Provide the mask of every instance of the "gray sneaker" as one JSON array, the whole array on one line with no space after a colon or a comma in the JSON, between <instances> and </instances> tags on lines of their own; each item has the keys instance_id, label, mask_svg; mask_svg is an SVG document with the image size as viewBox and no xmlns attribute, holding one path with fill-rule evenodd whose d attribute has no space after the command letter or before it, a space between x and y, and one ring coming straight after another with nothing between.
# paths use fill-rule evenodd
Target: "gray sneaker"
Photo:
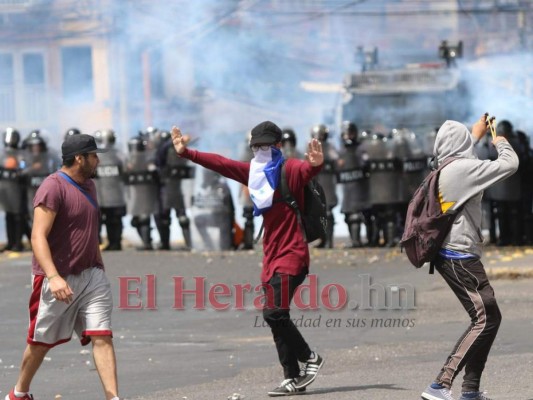
<instances>
[{"instance_id":1,"label":"gray sneaker","mask_svg":"<svg viewBox=\"0 0 533 400\"><path fill-rule=\"evenodd\" d=\"M492 400L486 396L484 392L477 392L477 396L472 398L473 397L465 397L462 395L459 400Z\"/></svg>"},{"instance_id":2,"label":"gray sneaker","mask_svg":"<svg viewBox=\"0 0 533 400\"><path fill-rule=\"evenodd\" d=\"M424 390L425 391L421 394L421 398L425 400L455 400L452 396L451 390L446 388L439 389L435 389L431 387L431 385Z\"/></svg>"}]
</instances>

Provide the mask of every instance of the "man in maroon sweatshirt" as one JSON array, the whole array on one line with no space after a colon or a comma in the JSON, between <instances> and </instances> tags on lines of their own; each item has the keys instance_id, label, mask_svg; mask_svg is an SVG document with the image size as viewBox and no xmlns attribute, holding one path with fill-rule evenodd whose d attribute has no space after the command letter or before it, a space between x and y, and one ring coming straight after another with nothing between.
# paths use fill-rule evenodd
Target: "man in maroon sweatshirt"
<instances>
[{"instance_id":1,"label":"man in maroon sweatshirt","mask_svg":"<svg viewBox=\"0 0 533 400\"><path fill-rule=\"evenodd\" d=\"M308 247L295 212L290 207L281 197L279 188L282 164L285 164L288 187L301 209L303 209L305 185L320 172L323 162L322 144L316 139L311 140L305 155L306 161L294 159L284 160L280 150L281 146L282 132L277 125L269 121L264 121L251 130L250 146L255 156L251 162L242 162L228 159L217 154L201 152L187 148L187 139L176 126L172 130L172 138L175 150L180 156L229 178L248 186L254 206L254 215L264 215L263 264L261 279L266 300L262 315L271 328L279 359L284 371L284 379L279 386L267 393L271 397L291 395L303 392L307 386L313 382L324 361L321 356L312 351L290 318L290 303L297 288L304 280L309 270L310 259Z\"/></svg>"}]
</instances>

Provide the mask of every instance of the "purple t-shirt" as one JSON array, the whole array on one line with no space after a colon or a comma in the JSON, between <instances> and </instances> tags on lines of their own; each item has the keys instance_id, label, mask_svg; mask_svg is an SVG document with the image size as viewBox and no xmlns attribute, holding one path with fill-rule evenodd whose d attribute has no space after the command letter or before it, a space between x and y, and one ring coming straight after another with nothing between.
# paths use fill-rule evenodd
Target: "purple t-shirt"
<instances>
[{"instance_id":1,"label":"purple t-shirt","mask_svg":"<svg viewBox=\"0 0 533 400\"><path fill-rule=\"evenodd\" d=\"M41 205L52 210L57 213L52 227L47 238L53 261L60 275L64 277L71 274L78 274L87 268L97 267L104 268L99 249L98 231L99 227L99 211L86 197L81 191L56 172L47 177L39 187L33 201L33 207L35 208ZM94 182L89 179L80 187L96 202L96 190ZM33 255L32 264L33 273L37 275L44 275L44 272Z\"/></svg>"}]
</instances>

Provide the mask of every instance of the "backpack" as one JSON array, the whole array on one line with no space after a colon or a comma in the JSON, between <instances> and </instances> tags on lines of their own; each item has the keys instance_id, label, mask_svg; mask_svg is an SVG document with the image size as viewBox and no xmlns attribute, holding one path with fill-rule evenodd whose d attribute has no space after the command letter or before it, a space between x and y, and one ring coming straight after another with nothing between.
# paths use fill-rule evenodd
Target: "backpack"
<instances>
[{"instance_id":1,"label":"backpack","mask_svg":"<svg viewBox=\"0 0 533 400\"><path fill-rule=\"evenodd\" d=\"M285 163L284 162L281 171L280 193L282 198L295 212L304 236L304 240L309 243L319 239L323 242L326 240L327 222L327 210L325 193L321 185L314 178L309 181L304 188L304 199L303 212L299 207L295 199L289 189L287 182Z\"/></svg>"},{"instance_id":2,"label":"backpack","mask_svg":"<svg viewBox=\"0 0 533 400\"><path fill-rule=\"evenodd\" d=\"M444 240L448 234L457 215L462 207L456 210L449 209L444 214L441 210L441 205L439 200L438 181L441 170L447 165L457 159L455 158L448 158L437 169L430 172L415 192L412 199L409 204L406 216L404 232L400 244L402 251L404 250L411 263L418 269L428 262L430 263L430 273L433 273L434 260L442 246Z\"/></svg>"}]
</instances>

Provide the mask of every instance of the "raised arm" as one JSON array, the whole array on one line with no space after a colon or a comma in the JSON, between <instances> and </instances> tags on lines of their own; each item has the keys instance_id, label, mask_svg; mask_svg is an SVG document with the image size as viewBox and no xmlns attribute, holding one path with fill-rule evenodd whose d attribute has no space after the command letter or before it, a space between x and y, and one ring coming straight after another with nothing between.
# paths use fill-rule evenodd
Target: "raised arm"
<instances>
[{"instance_id":1,"label":"raised arm","mask_svg":"<svg viewBox=\"0 0 533 400\"><path fill-rule=\"evenodd\" d=\"M291 168L296 168L298 172L291 174L288 179L288 183L290 190L294 192L304 186L314 177L319 173L323 165L324 158L321 143L316 139L312 139L309 143L307 151L305 154L306 161L291 160Z\"/></svg>"},{"instance_id":2,"label":"raised arm","mask_svg":"<svg viewBox=\"0 0 533 400\"><path fill-rule=\"evenodd\" d=\"M517 171L519 164L519 159L512 147L504 137L497 136L493 141L498 153L498 158L492 161L486 160L479 165L475 175L475 186L482 190L484 190L493 184L512 175Z\"/></svg>"},{"instance_id":3,"label":"raised arm","mask_svg":"<svg viewBox=\"0 0 533 400\"><path fill-rule=\"evenodd\" d=\"M226 177L234 180L246 185L248 184L249 168L250 163L232 160L214 153L207 153L194 150L188 149L187 145L190 139L189 139L188 135L182 135L180 129L174 126L171 133L174 148L179 156L191 160L191 161L216 172Z\"/></svg>"}]
</instances>

